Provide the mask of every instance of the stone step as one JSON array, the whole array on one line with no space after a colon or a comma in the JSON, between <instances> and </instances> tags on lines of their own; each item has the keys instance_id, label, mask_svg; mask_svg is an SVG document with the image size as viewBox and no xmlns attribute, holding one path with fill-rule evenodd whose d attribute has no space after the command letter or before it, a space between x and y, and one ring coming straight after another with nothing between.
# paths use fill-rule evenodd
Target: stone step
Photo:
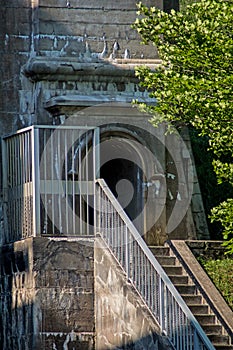
<instances>
[{"instance_id":1,"label":"stone step","mask_svg":"<svg viewBox=\"0 0 233 350\"><path fill-rule=\"evenodd\" d=\"M183 274L183 268L180 266L170 266L164 265L162 266L165 271L168 275L168 276L181 275Z\"/></svg>"},{"instance_id":2,"label":"stone step","mask_svg":"<svg viewBox=\"0 0 233 350\"><path fill-rule=\"evenodd\" d=\"M198 315L202 315L202 316L206 314L208 314L209 310L209 308L207 304L202 304L200 305L189 305L189 309L191 310L193 314Z\"/></svg>"},{"instance_id":3,"label":"stone step","mask_svg":"<svg viewBox=\"0 0 233 350\"><path fill-rule=\"evenodd\" d=\"M155 256L159 263L163 266L165 265L166 266L174 266L176 262L176 258L171 256Z\"/></svg>"},{"instance_id":4,"label":"stone step","mask_svg":"<svg viewBox=\"0 0 233 350\"><path fill-rule=\"evenodd\" d=\"M216 319L215 315L211 315L207 314L203 315L204 314L195 314L194 312L194 315L198 322L202 325L206 325L215 324L216 320Z\"/></svg>"},{"instance_id":5,"label":"stone step","mask_svg":"<svg viewBox=\"0 0 233 350\"><path fill-rule=\"evenodd\" d=\"M202 327L204 331L205 331L207 335L209 334L222 335L222 327L221 325L213 324L202 324Z\"/></svg>"},{"instance_id":6,"label":"stone step","mask_svg":"<svg viewBox=\"0 0 233 350\"><path fill-rule=\"evenodd\" d=\"M233 350L233 345L218 344L213 344L216 350Z\"/></svg>"},{"instance_id":7,"label":"stone step","mask_svg":"<svg viewBox=\"0 0 233 350\"><path fill-rule=\"evenodd\" d=\"M160 256L169 256L170 254L170 249L169 247L159 246L149 246L150 250L151 250L155 257Z\"/></svg>"},{"instance_id":8,"label":"stone step","mask_svg":"<svg viewBox=\"0 0 233 350\"><path fill-rule=\"evenodd\" d=\"M213 344L225 345L229 345L229 336L221 334L208 334L208 337Z\"/></svg>"},{"instance_id":9,"label":"stone step","mask_svg":"<svg viewBox=\"0 0 233 350\"><path fill-rule=\"evenodd\" d=\"M173 283L173 284L177 285L181 285L188 284L189 279L188 276L182 275L170 275L169 277Z\"/></svg>"},{"instance_id":10,"label":"stone step","mask_svg":"<svg viewBox=\"0 0 233 350\"><path fill-rule=\"evenodd\" d=\"M176 288L181 295L181 296L189 294L190 295L194 295L196 292L196 286L194 285L175 285Z\"/></svg>"},{"instance_id":11,"label":"stone step","mask_svg":"<svg viewBox=\"0 0 233 350\"><path fill-rule=\"evenodd\" d=\"M194 305L192 306L199 305L202 303L202 296L200 295L192 295L188 294L188 295L183 294L182 296L187 305L189 306Z\"/></svg>"}]
</instances>

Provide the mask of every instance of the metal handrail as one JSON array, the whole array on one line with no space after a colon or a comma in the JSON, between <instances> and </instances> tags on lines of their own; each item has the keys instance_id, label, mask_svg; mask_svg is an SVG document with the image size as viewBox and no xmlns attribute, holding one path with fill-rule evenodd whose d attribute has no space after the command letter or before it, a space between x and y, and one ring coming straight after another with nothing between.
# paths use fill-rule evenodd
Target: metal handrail
<instances>
[{"instance_id":1,"label":"metal handrail","mask_svg":"<svg viewBox=\"0 0 233 350\"><path fill-rule=\"evenodd\" d=\"M127 277L135 287L142 297L160 326L162 333L166 335L176 350L213 350L215 349L198 322L191 312L167 275L150 250L143 239L110 190L103 179L97 179L96 184L96 234L98 233L107 244L126 273Z\"/></svg>"}]
</instances>

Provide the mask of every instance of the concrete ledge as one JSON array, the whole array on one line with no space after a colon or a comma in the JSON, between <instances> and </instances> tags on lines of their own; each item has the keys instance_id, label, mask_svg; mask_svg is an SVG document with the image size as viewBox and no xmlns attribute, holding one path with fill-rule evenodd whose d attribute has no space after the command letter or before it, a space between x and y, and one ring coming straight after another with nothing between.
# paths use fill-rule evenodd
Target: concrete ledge
<instances>
[{"instance_id":1,"label":"concrete ledge","mask_svg":"<svg viewBox=\"0 0 233 350\"><path fill-rule=\"evenodd\" d=\"M222 296L198 262L193 254L185 241L175 240L173 241L169 241L168 244L174 253L178 258L187 272L195 283L203 296L207 301L212 309L215 313L230 336L233 340L233 312L227 304Z\"/></svg>"},{"instance_id":2,"label":"concrete ledge","mask_svg":"<svg viewBox=\"0 0 233 350\"><path fill-rule=\"evenodd\" d=\"M104 103L119 103L115 107L133 108L132 102L135 96L127 94L121 95L117 95L115 96L107 94L93 94L91 95L67 95L54 97L49 100L45 102L44 107L49 110L51 108L59 106L67 106L65 107L74 106L82 106L86 107L100 105L100 103L104 109ZM150 103L151 106L156 104L156 100L149 97L141 97L137 99L141 104L141 102ZM139 114L142 115L142 113Z\"/></svg>"},{"instance_id":3,"label":"concrete ledge","mask_svg":"<svg viewBox=\"0 0 233 350\"><path fill-rule=\"evenodd\" d=\"M126 77L132 82L138 83L138 79L135 75L135 66L145 65L149 66L152 70L157 68L160 63L158 60L120 60L112 60L94 59L86 58L82 60L77 58L69 57L60 57L56 58L44 57L37 57L29 60L22 70L23 74L34 81L43 80L58 80L59 76L63 80L75 80L96 81L96 76L98 76L98 80L104 81L107 76L108 82L111 77L115 81L125 81Z\"/></svg>"}]
</instances>

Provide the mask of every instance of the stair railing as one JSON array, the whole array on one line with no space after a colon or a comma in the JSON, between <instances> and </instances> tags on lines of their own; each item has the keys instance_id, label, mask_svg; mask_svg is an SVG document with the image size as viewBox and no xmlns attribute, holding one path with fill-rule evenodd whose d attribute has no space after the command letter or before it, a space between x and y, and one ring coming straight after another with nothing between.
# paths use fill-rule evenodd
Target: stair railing
<instances>
[{"instance_id":1,"label":"stair railing","mask_svg":"<svg viewBox=\"0 0 233 350\"><path fill-rule=\"evenodd\" d=\"M213 350L215 349L198 322L189 309L167 275L150 250L141 236L102 178L96 181L96 234L100 235L114 255L125 272L128 279L134 286L144 300L150 310L160 326L162 334L166 335L176 350Z\"/></svg>"}]
</instances>

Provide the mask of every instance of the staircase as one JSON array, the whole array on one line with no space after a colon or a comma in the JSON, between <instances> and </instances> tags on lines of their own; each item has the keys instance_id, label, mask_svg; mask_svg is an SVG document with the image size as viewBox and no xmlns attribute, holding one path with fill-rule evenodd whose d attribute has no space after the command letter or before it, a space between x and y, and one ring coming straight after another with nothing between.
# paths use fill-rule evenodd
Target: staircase
<instances>
[{"instance_id":1,"label":"staircase","mask_svg":"<svg viewBox=\"0 0 233 350\"><path fill-rule=\"evenodd\" d=\"M96 226L95 236L101 238L123 270L128 281L144 301L160 328L161 334L165 335L173 348L177 350L233 350L232 338L233 322L233 313L223 299L188 248L184 241L169 241L170 246L149 247L134 226L102 178L95 181L96 182Z\"/></svg>"},{"instance_id":2,"label":"staircase","mask_svg":"<svg viewBox=\"0 0 233 350\"><path fill-rule=\"evenodd\" d=\"M230 345L231 341L229 335L225 332L223 327L217 319L214 313L211 311L209 306L203 297L198 291L195 285L190 278L183 267L178 259L171 250L170 247L160 246L149 246L150 249L157 260L161 265L178 291L197 320L214 346L216 350L233 350L233 345Z\"/></svg>"}]
</instances>

